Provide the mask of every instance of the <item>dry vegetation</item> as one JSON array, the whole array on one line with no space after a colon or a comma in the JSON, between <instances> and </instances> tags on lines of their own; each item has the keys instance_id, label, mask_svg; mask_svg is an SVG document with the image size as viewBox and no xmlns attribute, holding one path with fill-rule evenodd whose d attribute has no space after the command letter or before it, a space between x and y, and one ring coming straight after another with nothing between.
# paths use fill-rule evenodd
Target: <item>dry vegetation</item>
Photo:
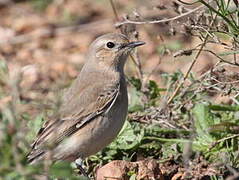
<instances>
[{"instance_id":1,"label":"dry vegetation","mask_svg":"<svg viewBox=\"0 0 239 180\"><path fill-rule=\"evenodd\" d=\"M168 0L135 1L119 0L1 0L0 5L0 159L0 180L63 179L81 179L73 165L65 162L60 162L50 166L44 164L36 166L27 165L26 156L32 141L44 120L56 111L60 103L61 91L68 86L77 75L84 61L84 55L90 43L99 35L110 32L121 32L128 35L132 39L139 39L146 42L145 46L137 50L129 60L126 68L130 101L128 119L117 139L102 151L84 161L85 167L91 177L99 178L116 176L122 179L211 179L215 180L239 178L239 58L239 5L237 0L194 1Z\"/></svg>"}]
</instances>

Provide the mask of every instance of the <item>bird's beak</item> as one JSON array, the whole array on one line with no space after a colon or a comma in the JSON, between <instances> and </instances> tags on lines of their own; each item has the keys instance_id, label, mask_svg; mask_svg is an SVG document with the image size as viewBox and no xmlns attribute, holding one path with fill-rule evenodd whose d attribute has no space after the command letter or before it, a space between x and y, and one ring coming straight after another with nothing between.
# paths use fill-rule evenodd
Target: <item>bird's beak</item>
<instances>
[{"instance_id":1,"label":"bird's beak","mask_svg":"<svg viewBox=\"0 0 239 180\"><path fill-rule=\"evenodd\" d=\"M138 46L144 45L146 43L142 41L135 41L133 42L125 43L120 46L119 49L122 49L127 48L132 49Z\"/></svg>"},{"instance_id":2,"label":"bird's beak","mask_svg":"<svg viewBox=\"0 0 239 180\"><path fill-rule=\"evenodd\" d=\"M134 42L130 42L125 45L125 47L134 48L138 46L144 45L146 43L142 41L136 41Z\"/></svg>"}]
</instances>

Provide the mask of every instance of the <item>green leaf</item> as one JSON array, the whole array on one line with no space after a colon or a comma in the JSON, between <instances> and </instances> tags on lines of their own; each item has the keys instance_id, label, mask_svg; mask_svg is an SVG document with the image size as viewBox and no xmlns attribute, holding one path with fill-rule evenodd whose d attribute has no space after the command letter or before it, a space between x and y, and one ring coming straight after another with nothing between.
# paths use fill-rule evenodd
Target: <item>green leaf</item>
<instances>
[{"instance_id":1,"label":"green leaf","mask_svg":"<svg viewBox=\"0 0 239 180\"><path fill-rule=\"evenodd\" d=\"M194 123L198 137L202 140L204 144L210 143L214 140L213 139L209 132L210 127L214 124L214 122L213 117L209 110L209 107L206 105L202 104L198 104L194 107L193 111L194 117L195 115L194 122Z\"/></svg>"},{"instance_id":2,"label":"green leaf","mask_svg":"<svg viewBox=\"0 0 239 180\"><path fill-rule=\"evenodd\" d=\"M5 60L0 59L0 85L4 84L8 84L9 82L9 77L8 68L7 64ZM3 91L5 95L6 92ZM4 86L0 86L1 87L0 89ZM1 95L0 97L1 99Z\"/></svg>"},{"instance_id":3,"label":"green leaf","mask_svg":"<svg viewBox=\"0 0 239 180\"><path fill-rule=\"evenodd\" d=\"M166 47L171 50L176 51L174 50L178 50L182 48L182 42L175 40L177 41L173 41L167 44Z\"/></svg>"},{"instance_id":4,"label":"green leaf","mask_svg":"<svg viewBox=\"0 0 239 180\"><path fill-rule=\"evenodd\" d=\"M208 106L211 110L218 111L239 111L239 105L235 106L223 105L210 105Z\"/></svg>"},{"instance_id":5,"label":"green leaf","mask_svg":"<svg viewBox=\"0 0 239 180\"><path fill-rule=\"evenodd\" d=\"M112 149L116 149L127 150L132 149L140 144L142 139L143 139L144 133L144 131L145 130L141 129L138 131L136 131L128 121L126 121L121 131L115 141L109 145L109 148Z\"/></svg>"},{"instance_id":6,"label":"green leaf","mask_svg":"<svg viewBox=\"0 0 239 180\"><path fill-rule=\"evenodd\" d=\"M132 76L129 80L132 85L134 85L135 88L139 91L141 89L142 85L141 80L137 78L133 77Z\"/></svg>"},{"instance_id":7,"label":"green leaf","mask_svg":"<svg viewBox=\"0 0 239 180\"><path fill-rule=\"evenodd\" d=\"M156 82L151 80L150 79L148 87L149 91L150 99L154 99L159 97L160 95L160 90Z\"/></svg>"},{"instance_id":8,"label":"green leaf","mask_svg":"<svg viewBox=\"0 0 239 180\"><path fill-rule=\"evenodd\" d=\"M229 52L224 52L217 54L220 56L226 56L235 54L239 54L239 51L227 51Z\"/></svg>"},{"instance_id":9,"label":"green leaf","mask_svg":"<svg viewBox=\"0 0 239 180\"><path fill-rule=\"evenodd\" d=\"M30 130L29 133L28 133L26 138L30 141L34 138L42 125L44 120L44 116L43 114L39 114L34 120L31 120L28 122L28 126Z\"/></svg>"},{"instance_id":10,"label":"green leaf","mask_svg":"<svg viewBox=\"0 0 239 180\"><path fill-rule=\"evenodd\" d=\"M73 175L74 173L73 169L70 164L70 163L65 162L61 161L60 163L60 161L56 163L51 166L49 170L50 175L57 178L71 179L71 180L75 179L79 179L82 180L80 179L84 180L80 177L77 177ZM85 180L85 178L83 179Z\"/></svg>"},{"instance_id":11,"label":"green leaf","mask_svg":"<svg viewBox=\"0 0 239 180\"><path fill-rule=\"evenodd\" d=\"M134 112L143 110L143 104L144 104L142 100L142 94L141 92L136 90L136 88L132 87L134 88L130 88L128 89L129 93L129 104L128 111L130 112Z\"/></svg>"},{"instance_id":12,"label":"green leaf","mask_svg":"<svg viewBox=\"0 0 239 180\"><path fill-rule=\"evenodd\" d=\"M129 180L136 180L136 174L132 174L134 175L131 175Z\"/></svg>"}]
</instances>

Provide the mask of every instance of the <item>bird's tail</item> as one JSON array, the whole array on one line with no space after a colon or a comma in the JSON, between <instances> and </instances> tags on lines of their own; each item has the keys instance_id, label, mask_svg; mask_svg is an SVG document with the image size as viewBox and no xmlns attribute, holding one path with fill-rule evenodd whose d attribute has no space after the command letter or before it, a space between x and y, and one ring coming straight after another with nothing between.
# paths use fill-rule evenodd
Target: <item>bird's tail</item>
<instances>
[{"instance_id":1,"label":"bird's tail","mask_svg":"<svg viewBox=\"0 0 239 180\"><path fill-rule=\"evenodd\" d=\"M45 152L46 151L35 149L37 150L32 150L32 151L28 153L27 158L28 163L30 164L34 164L43 159Z\"/></svg>"}]
</instances>

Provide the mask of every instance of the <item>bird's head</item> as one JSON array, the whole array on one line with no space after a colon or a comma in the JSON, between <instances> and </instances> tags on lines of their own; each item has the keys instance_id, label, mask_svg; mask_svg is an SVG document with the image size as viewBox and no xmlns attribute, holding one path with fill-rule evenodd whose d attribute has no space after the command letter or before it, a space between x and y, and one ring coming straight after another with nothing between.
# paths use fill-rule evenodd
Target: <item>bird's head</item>
<instances>
[{"instance_id":1,"label":"bird's head","mask_svg":"<svg viewBox=\"0 0 239 180\"><path fill-rule=\"evenodd\" d=\"M145 43L141 41L138 41L130 42L127 37L122 34L121 34L111 33L113 34L108 34L98 37L90 46L88 54L89 58L91 62L100 66L104 66L107 68L112 68L120 70L122 70L126 60L131 50L138 46L144 45Z\"/></svg>"}]
</instances>

